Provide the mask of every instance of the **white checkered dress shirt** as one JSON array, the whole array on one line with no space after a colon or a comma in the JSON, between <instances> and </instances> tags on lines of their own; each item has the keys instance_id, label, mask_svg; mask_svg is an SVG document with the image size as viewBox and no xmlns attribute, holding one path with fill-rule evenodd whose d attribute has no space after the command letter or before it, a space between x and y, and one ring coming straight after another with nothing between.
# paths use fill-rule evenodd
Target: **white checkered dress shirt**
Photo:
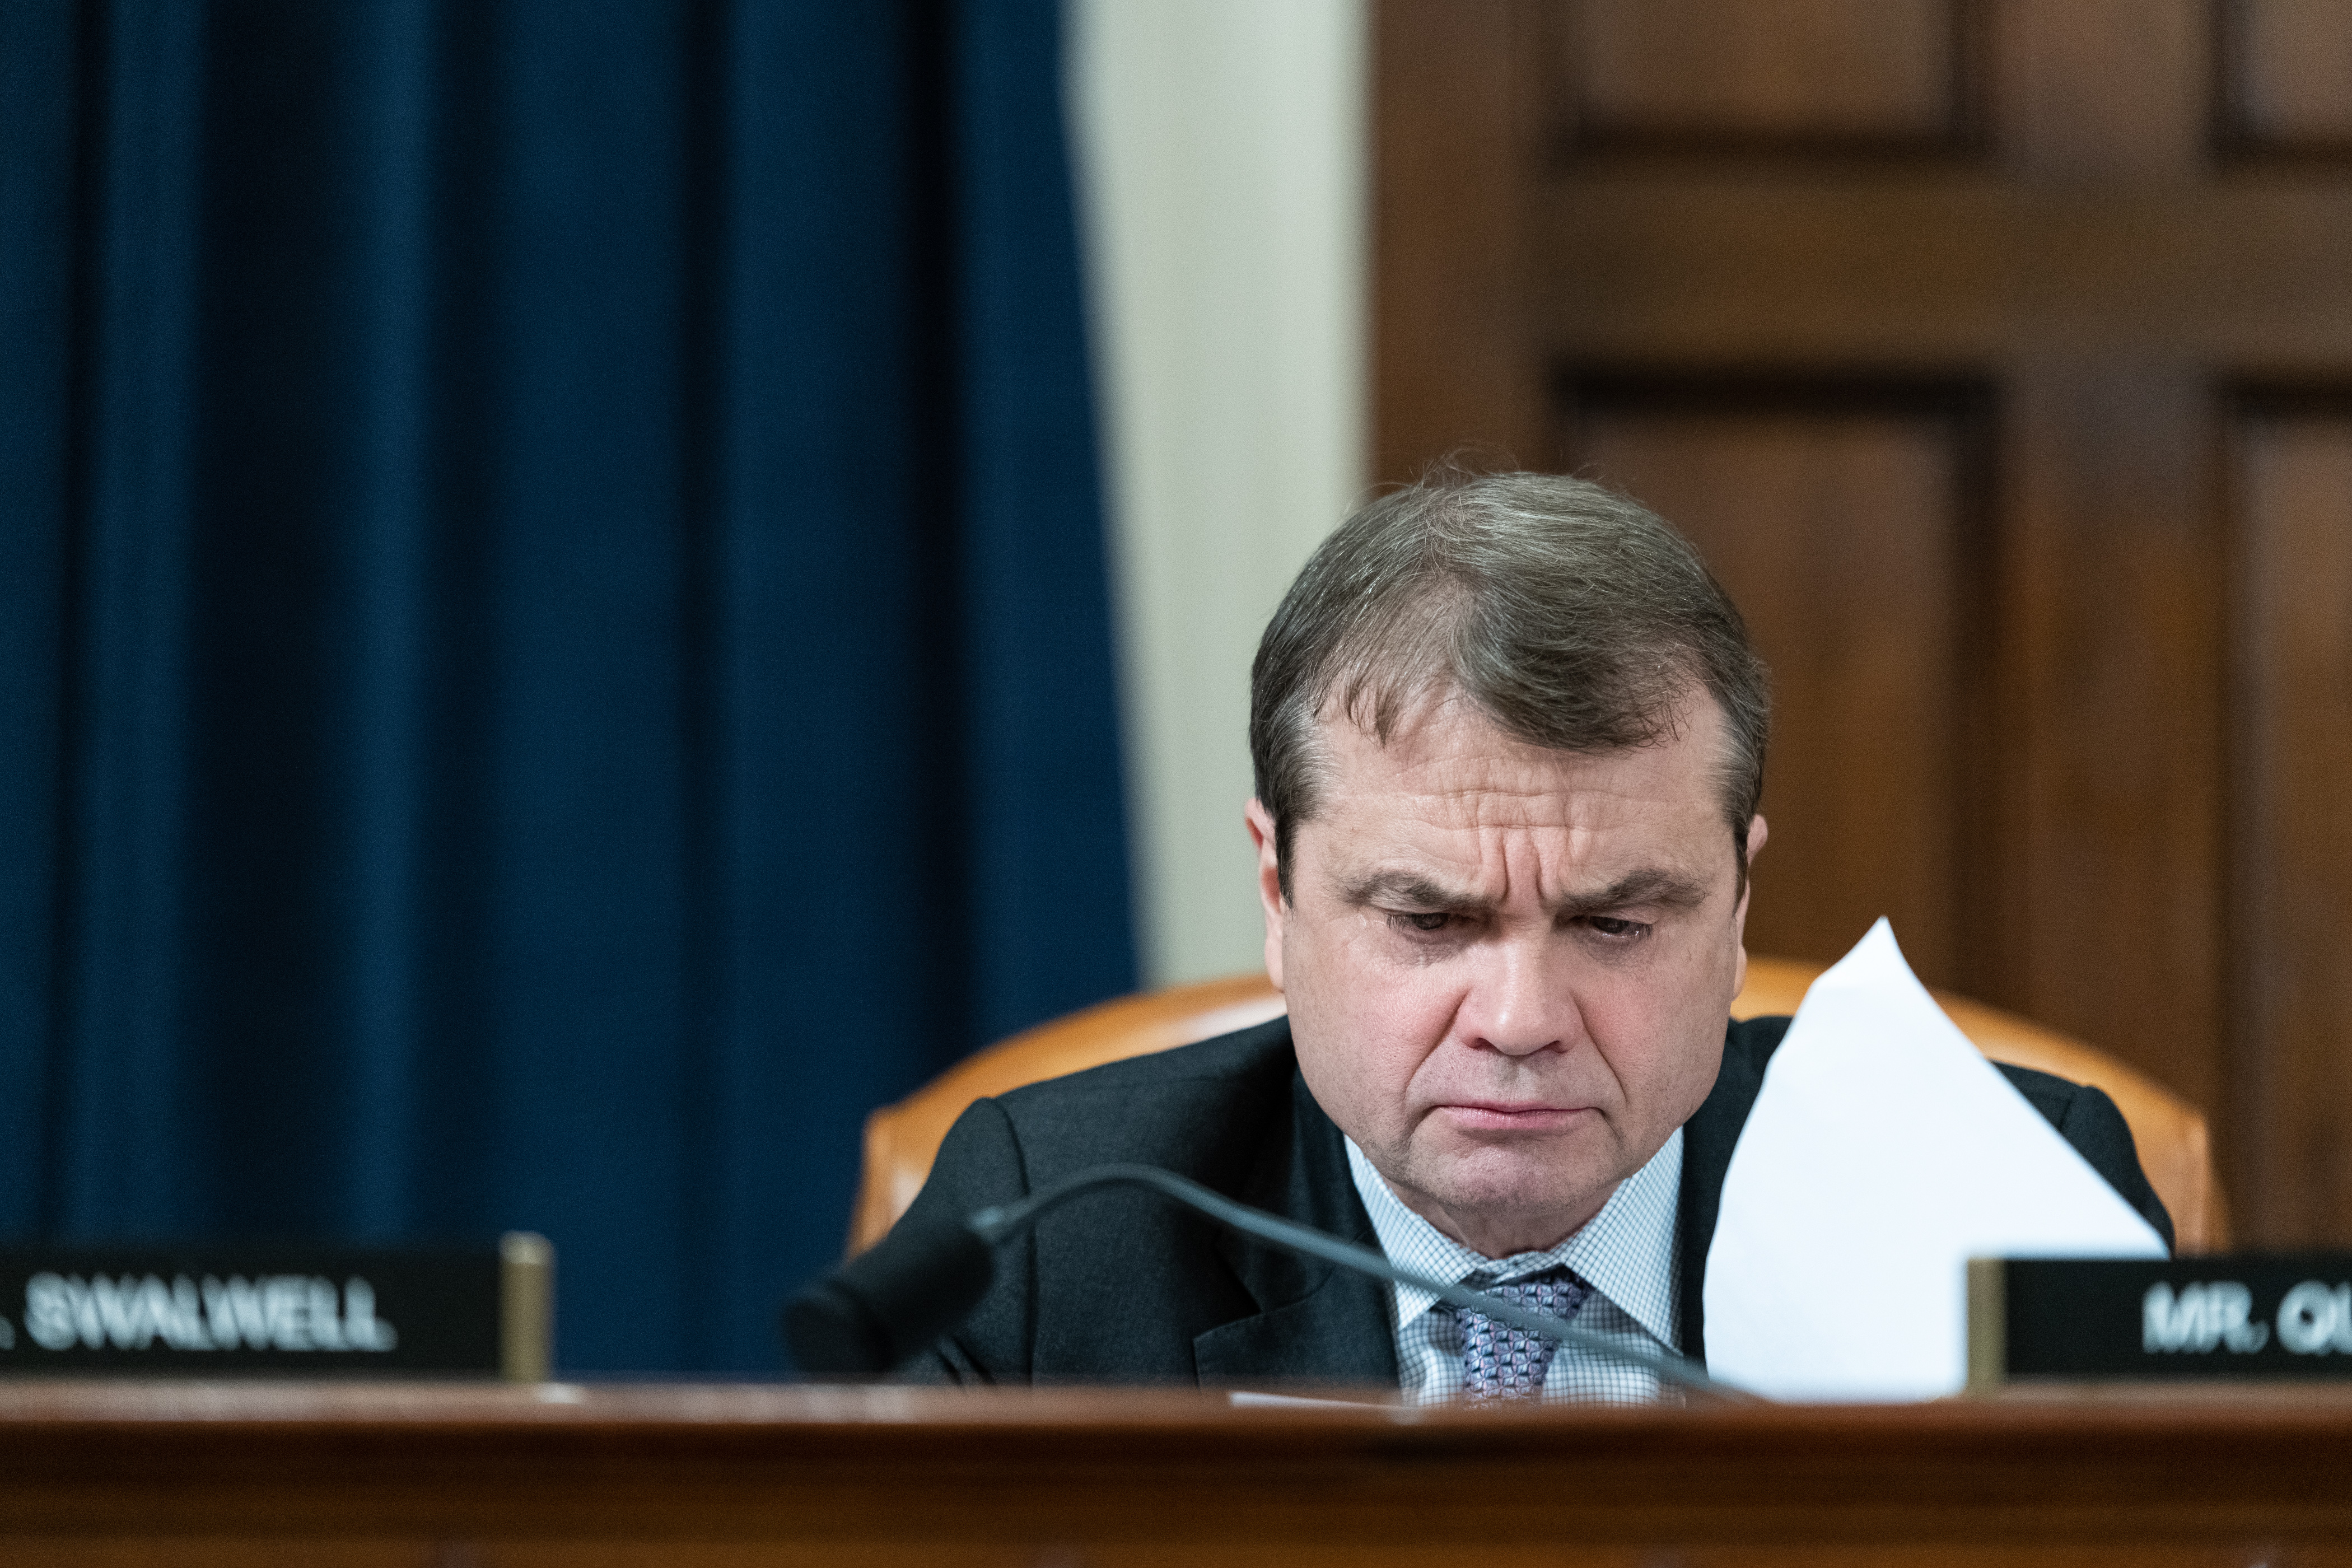
<instances>
[{"instance_id":1,"label":"white checkered dress shirt","mask_svg":"<svg viewBox=\"0 0 2352 1568\"><path fill-rule=\"evenodd\" d=\"M1441 1280L1483 1288L1564 1265L1592 1287L1592 1294L1572 1321L1589 1331L1655 1352L1676 1350L1675 1253L1683 1139L1678 1128L1653 1159L1620 1186L1592 1220L1554 1248L1492 1260L1447 1237L1402 1203L1351 1140L1346 1142L1350 1169L1385 1255L1395 1266ZM1403 1395L1410 1404L1434 1404L1462 1397L1459 1318L1423 1289L1392 1285L1397 1356ZM1662 1398L1656 1376L1637 1365L1606 1359L1563 1342L1551 1363L1540 1394L1543 1402L1649 1403Z\"/></svg>"}]
</instances>

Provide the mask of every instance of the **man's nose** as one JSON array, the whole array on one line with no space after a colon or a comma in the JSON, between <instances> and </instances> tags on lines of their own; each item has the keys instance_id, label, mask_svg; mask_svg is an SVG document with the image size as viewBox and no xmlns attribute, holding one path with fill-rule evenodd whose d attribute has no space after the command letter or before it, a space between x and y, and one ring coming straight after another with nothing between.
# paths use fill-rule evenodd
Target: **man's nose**
<instances>
[{"instance_id":1,"label":"man's nose","mask_svg":"<svg viewBox=\"0 0 2352 1568\"><path fill-rule=\"evenodd\" d=\"M1577 1029L1574 1000L1560 977L1552 973L1538 944L1500 943L1492 949L1466 999L1458 1023L1468 1044L1516 1058L1566 1046Z\"/></svg>"}]
</instances>

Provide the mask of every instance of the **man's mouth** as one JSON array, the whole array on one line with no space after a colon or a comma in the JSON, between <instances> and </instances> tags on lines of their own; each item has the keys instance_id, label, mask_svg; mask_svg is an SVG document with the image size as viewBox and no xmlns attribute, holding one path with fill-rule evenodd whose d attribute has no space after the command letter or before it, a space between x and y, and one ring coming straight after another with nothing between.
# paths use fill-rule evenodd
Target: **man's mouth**
<instances>
[{"instance_id":1,"label":"man's mouth","mask_svg":"<svg viewBox=\"0 0 2352 1568\"><path fill-rule=\"evenodd\" d=\"M1439 1108L1458 1129L1469 1131L1508 1132L1534 1132L1561 1131L1574 1125L1579 1119L1598 1116L1598 1111L1589 1107L1563 1107L1542 1103L1499 1100L1477 1100L1448 1103Z\"/></svg>"}]
</instances>

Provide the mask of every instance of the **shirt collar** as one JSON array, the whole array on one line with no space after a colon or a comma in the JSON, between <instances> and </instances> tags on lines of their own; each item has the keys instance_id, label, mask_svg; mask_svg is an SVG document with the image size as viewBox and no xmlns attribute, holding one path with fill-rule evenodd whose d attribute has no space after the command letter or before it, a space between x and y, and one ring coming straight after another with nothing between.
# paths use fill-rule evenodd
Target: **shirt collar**
<instances>
[{"instance_id":1,"label":"shirt collar","mask_svg":"<svg viewBox=\"0 0 2352 1568\"><path fill-rule=\"evenodd\" d=\"M1446 1237L1401 1201L1351 1139L1344 1140L1352 1177L1386 1256L1396 1266L1454 1285L1476 1276L1481 1285L1505 1282L1554 1267L1569 1268L1635 1321L1655 1342L1677 1349L1674 1329L1674 1256L1683 1152L1683 1131L1678 1127L1653 1158L1618 1187L1592 1220L1551 1249L1491 1259ZM1435 1296L1422 1288L1398 1284L1391 1287L1399 1333L1437 1303Z\"/></svg>"}]
</instances>

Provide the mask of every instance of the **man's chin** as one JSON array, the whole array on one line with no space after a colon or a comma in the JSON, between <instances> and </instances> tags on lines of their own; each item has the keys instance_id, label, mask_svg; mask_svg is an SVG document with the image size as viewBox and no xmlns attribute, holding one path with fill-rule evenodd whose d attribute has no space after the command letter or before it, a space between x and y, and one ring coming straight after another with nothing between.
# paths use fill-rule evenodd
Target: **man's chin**
<instances>
[{"instance_id":1,"label":"man's chin","mask_svg":"<svg viewBox=\"0 0 2352 1568\"><path fill-rule=\"evenodd\" d=\"M1468 1125L1452 1116L1430 1118L1414 1142L1415 1164L1435 1178L1502 1190L1557 1191L1565 1184L1613 1180L1623 1150L1610 1123L1597 1112L1579 1111L1552 1125L1528 1122L1496 1126Z\"/></svg>"},{"instance_id":2,"label":"man's chin","mask_svg":"<svg viewBox=\"0 0 2352 1568\"><path fill-rule=\"evenodd\" d=\"M1476 1235L1511 1237L1507 1251L1540 1250L1558 1244L1595 1215L1622 1179L1611 1166L1587 1160L1565 1166L1556 1158L1548 1161L1528 1151L1484 1149L1438 1162L1421 1189L1452 1224L1440 1226L1489 1256L1503 1256L1477 1243Z\"/></svg>"}]
</instances>

